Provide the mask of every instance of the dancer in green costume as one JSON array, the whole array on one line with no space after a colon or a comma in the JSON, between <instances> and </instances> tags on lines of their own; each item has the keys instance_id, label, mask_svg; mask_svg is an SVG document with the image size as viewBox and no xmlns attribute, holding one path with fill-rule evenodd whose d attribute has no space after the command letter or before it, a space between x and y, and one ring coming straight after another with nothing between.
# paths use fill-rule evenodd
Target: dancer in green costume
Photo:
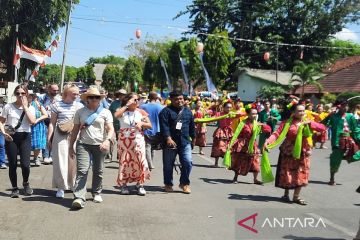
<instances>
[{"instance_id":1,"label":"dancer in green costume","mask_svg":"<svg viewBox=\"0 0 360 240\"><path fill-rule=\"evenodd\" d=\"M271 107L270 101L265 101L264 105L265 107L265 109L261 111L258 115L259 115L259 122L264 123L270 126L271 128L271 133L262 132L259 137L259 148L261 151L266 140L271 134L273 132L275 131L276 125L281 118L281 117L277 109Z\"/></svg>"}]
</instances>

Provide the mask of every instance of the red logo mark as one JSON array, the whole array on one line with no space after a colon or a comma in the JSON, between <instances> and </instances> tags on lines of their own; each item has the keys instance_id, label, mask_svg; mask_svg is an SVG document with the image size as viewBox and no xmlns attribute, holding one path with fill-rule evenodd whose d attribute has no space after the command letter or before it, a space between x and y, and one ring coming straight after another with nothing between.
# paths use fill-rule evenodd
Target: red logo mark
<instances>
[{"instance_id":1,"label":"red logo mark","mask_svg":"<svg viewBox=\"0 0 360 240\"><path fill-rule=\"evenodd\" d=\"M256 223L256 218L258 214L256 213L243 219L238 221L237 224L246 229L255 233L259 233L258 232L257 230L253 228ZM246 222L251 219L252 219L252 225L251 227L247 225L243 224Z\"/></svg>"}]
</instances>

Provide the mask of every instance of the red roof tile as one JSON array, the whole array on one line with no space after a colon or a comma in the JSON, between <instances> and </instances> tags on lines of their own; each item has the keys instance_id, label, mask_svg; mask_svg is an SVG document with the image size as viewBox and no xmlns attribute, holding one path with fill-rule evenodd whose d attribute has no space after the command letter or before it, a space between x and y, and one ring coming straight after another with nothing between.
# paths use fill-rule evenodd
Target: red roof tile
<instances>
[{"instance_id":1,"label":"red roof tile","mask_svg":"<svg viewBox=\"0 0 360 240\"><path fill-rule=\"evenodd\" d=\"M343 69L348 68L351 66L360 62L360 56L350 56L352 57L348 57L341 59L337 60L335 63L330 65L323 69L323 72L326 73L334 73L338 71Z\"/></svg>"}]
</instances>

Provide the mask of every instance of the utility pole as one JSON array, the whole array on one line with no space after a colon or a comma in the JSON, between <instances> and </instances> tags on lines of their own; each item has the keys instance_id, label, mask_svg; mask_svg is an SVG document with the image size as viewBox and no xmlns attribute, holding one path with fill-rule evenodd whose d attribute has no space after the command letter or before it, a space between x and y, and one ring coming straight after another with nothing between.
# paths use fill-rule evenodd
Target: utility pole
<instances>
[{"instance_id":1,"label":"utility pole","mask_svg":"<svg viewBox=\"0 0 360 240\"><path fill-rule=\"evenodd\" d=\"M19 24L16 24L15 31L15 42L13 54L14 54L13 57L16 53L17 47L18 36ZM14 66L14 73L13 75L14 79L14 83L18 83L18 73L19 73L17 68L18 67Z\"/></svg>"},{"instance_id":2,"label":"utility pole","mask_svg":"<svg viewBox=\"0 0 360 240\"><path fill-rule=\"evenodd\" d=\"M69 0L69 4L68 15L66 27L65 37L64 44L64 48L62 61L61 78L60 91L63 92L64 83L65 73L65 62L67 47L67 42L68 32L71 16L72 0Z\"/></svg>"}]
</instances>

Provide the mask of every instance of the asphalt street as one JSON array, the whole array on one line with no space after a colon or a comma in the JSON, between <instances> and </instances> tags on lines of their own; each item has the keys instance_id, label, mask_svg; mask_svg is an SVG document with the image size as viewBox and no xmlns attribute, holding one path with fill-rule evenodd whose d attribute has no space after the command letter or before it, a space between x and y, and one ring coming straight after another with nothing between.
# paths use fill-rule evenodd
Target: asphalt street
<instances>
[{"instance_id":1,"label":"asphalt street","mask_svg":"<svg viewBox=\"0 0 360 240\"><path fill-rule=\"evenodd\" d=\"M360 184L360 163L347 164L344 160L339 172L336 176L337 186L326 185L329 179L329 157L331 149L313 149L310 181L308 186L302 190L301 196L310 203L306 206L281 202L279 198L283 195L283 190L275 188L273 182L262 186L252 184L252 174L239 178L240 183L232 184L233 173L225 168L212 168L213 160L210 156L213 127L208 127L208 145L205 149L206 156L199 155L196 147L193 152L193 170L191 174L191 185L192 193L188 195L181 193L178 186L179 175L174 171L175 187L176 191L172 193L165 193L162 188L162 162L161 151L157 151L155 157L156 168L152 171L151 180L144 185L148 193L145 197L137 196L135 190L130 196L121 196L115 185L118 169L116 162L105 164L103 189L103 203L92 203L89 189L87 204L84 209L71 212L70 208L73 197L71 192L66 193L64 199L55 198L56 190L51 188L52 165L31 168L30 181L35 193L28 197L22 196L18 199L9 198L10 183L7 170L0 170L0 202L1 208L0 239L52 239L75 239L94 240L103 239L130 240L134 239L159 240L185 240L278 239L353 239L359 227L360 209L360 194L354 191ZM284 227L275 226L264 228L262 217L275 215L280 217L293 214L325 222L314 228L301 225ZM243 222L248 228L255 229L258 233L252 232L236 223L250 215L255 212L258 218ZM274 175L276 168L278 150L274 150L270 154ZM21 186L21 171L18 167L18 181ZM91 187L91 173L88 179L88 187ZM328 141L326 146L330 147Z\"/></svg>"}]
</instances>

